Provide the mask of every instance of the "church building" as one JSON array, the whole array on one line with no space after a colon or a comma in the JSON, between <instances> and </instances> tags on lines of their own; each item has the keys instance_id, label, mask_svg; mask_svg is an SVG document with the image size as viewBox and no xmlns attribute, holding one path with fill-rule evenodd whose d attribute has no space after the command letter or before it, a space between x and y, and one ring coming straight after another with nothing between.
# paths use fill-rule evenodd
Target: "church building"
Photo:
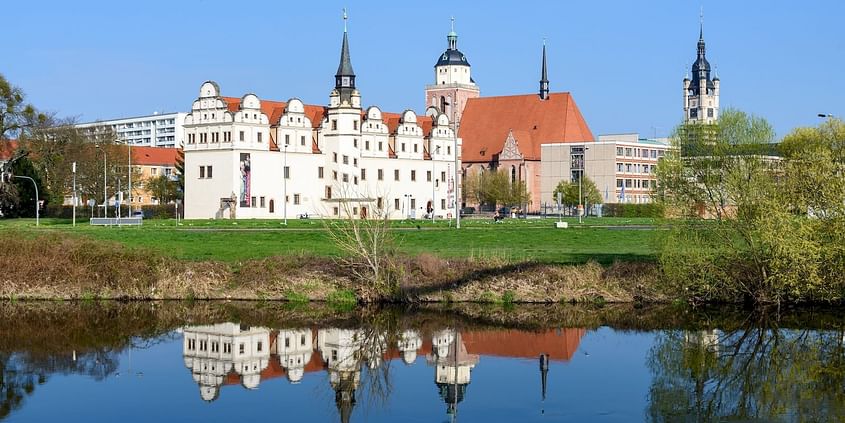
<instances>
[{"instance_id":1,"label":"church building","mask_svg":"<svg viewBox=\"0 0 845 423\"><path fill-rule=\"evenodd\" d=\"M692 68L692 80L688 75L683 79L684 100L683 104L686 123L714 123L719 117L720 78L716 75L711 78L710 65L705 56L705 42L703 36L703 21L700 25L700 34L697 46L697 56Z\"/></svg>"},{"instance_id":2,"label":"church building","mask_svg":"<svg viewBox=\"0 0 845 423\"><path fill-rule=\"evenodd\" d=\"M541 144L571 144L593 142L594 137L569 91L550 93L546 57L546 46L543 45L539 94L532 94L470 98L463 112L459 135L463 142L461 157L464 177L480 172L495 170L508 172L512 182L523 181L531 198L526 206L528 212L539 212L541 205ZM479 206L468 199L466 206Z\"/></svg>"}]
</instances>

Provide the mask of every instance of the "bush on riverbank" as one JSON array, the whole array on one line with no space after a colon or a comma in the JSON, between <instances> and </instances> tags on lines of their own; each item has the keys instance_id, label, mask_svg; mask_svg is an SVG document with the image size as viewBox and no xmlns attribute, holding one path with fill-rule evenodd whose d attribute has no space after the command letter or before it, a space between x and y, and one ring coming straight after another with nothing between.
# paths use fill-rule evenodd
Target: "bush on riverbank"
<instances>
[{"instance_id":1,"label":"bush on riverbank","mask_svg":"<svg viewBox=\"0 0 845 423\"><path fill-rule=\"evenodd\" d=\"M663 218L665 215L665 208L663 204L657 203L636 204L622 203L610 203L602 205L602 215L606 217L613 217L636 218L640 217L649 218Z\"/></svg>"}]
</instances>

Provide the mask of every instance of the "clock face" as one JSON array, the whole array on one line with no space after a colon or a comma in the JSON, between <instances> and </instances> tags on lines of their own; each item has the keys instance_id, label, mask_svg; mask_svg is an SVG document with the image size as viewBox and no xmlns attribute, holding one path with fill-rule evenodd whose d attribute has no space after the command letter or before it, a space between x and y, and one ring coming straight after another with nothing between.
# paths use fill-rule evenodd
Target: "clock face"
<instances>
[{"instance_id":1,"label":"clock face","mask_svg":"<svg viewBox=\"0 0 845 423\"><path fill-rule=\"evenodd\" d=\"M344 86L348 86L350 84L350 80L349 77L344 76L343 78L342 76L342 85Z\"/></svg>"}]
</instances>

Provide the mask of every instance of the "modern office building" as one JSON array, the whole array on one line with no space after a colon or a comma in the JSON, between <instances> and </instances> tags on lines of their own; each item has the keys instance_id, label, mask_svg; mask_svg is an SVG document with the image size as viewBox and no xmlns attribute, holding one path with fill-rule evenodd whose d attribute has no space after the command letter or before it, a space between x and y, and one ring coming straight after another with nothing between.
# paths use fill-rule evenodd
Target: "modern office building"
<instances>
[{"instance_id":1,"label":"modern office building","mask_svg":"<svg viewBox=\"0 0 845 423\"><path fill-rule=\"evenodd\" d=\"M597 142L566 144L542 144L541 149L541 202L547 209L556 203L553 193L559 182L563 180L577 182L581 174L592 180L601 194L603 203L651 203L651 194L656 182L655 170L658 162L670 147L669 140L665 138L651 139L641 138L636 134L620 134L618 135L600 135Z\"/></svg>"},{"instance_id":2,"label":"modern office building","mask_svg":"<svg viewBox=\"0 0 845 423\"><path fill-rule=\"evenodd\" d=\"M184 120L187 113L176 112L133 117L90 122L74 125L79 129L91 132L95 131L99 128L108 127L116 134L119 140L130 143L134 146L163 147L174 148L182 145Z\"/></svg>"}]
</instances>

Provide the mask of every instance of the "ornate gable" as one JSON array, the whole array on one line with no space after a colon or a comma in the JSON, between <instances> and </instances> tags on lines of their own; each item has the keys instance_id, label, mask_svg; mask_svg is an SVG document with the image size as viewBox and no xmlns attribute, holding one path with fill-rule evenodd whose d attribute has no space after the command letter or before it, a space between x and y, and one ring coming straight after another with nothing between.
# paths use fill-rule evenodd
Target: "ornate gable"
<instances>
[{"instance_id":1,"label":"ornate gable","mask_svg":"<svg viewBox=\"0 0 845 423\"><path fill-rule=\"evenodd\" d=\"M524 155L520 152L518 142L514 135L512 129L508 134L508 135L505 141L503 149L499 156L499 160L524 160Z\"/></svg>"}]
</instances>

